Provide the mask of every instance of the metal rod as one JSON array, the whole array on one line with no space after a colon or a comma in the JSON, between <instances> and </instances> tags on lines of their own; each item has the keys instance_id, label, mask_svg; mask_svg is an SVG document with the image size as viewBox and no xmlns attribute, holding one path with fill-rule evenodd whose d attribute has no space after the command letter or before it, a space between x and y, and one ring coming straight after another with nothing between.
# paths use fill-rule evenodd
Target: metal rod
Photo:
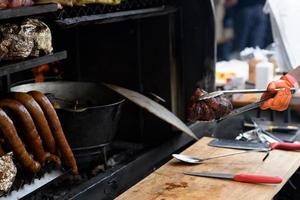
<instances>
[{"instance_id":1,"label":"metal rod","mask_svg":"<svg viewBox=\"0 0 300 200\"><path fill-rule=\"evenodd\" d=\"M210 160L212 159L226 157L235 155L247 153L254 152L262 152L258 150L249 150L251 151L247 150L249 151L244 151L232 153L220 155L210 157L202 159L201 159L202 161L206 160Z\"/></svg>"},{"instance_id":2,"label":"metal rod","mask_svg":"<svg viewBox=\"0 0 300 200\"><path fill-rule=\"evenodd\" d=\"M226 90L222 91L223 94L227 94L242 93L261 93L268 92L267 89L242 89L240 90ZM274 90L276 91L280 91L286 88L278 88ZM295 88L291 88L289 89L293 92L295 92Z\"/></svg>"}]
</instances>

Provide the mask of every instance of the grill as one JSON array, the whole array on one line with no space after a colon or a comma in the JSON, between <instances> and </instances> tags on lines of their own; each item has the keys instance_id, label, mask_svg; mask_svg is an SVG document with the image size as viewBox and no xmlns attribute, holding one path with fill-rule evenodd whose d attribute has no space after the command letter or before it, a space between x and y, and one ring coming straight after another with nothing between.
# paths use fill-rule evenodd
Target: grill
<instances>
[{"instance_id":1,"label":"grill","mask_svg":"<svg viewBox=\"0 0 300 200\"><path fill-rule=\"evenodd\" d=\"M160 103L173 112L183 120L185 119L185 106L195 87L199 86L208 91L212 90L214 86L215 45L214 34L214 19L211 0L200 1L196 0L183 1L169 0L127 0L116 6L110 5L90 5L83 7L66 8L59 10L53 5L46 5L9 11L2 15L0 10L0 18L8 20L12 18L27 17L30 12L36 14L50 26L53 38L55 54L1 65L0 72L2 79L2 91L9 91L12 86L31 77L31 68L52 62L59 66L62 73L61 77L53 77L69 81L84 81L113 83L139 92L155 100L164 99ZM146 176L169 159L171 154L184 148L192 143L192 139L176 130L168 124L133 104L127 101L122 109L122 113L116 137L111 143L98 146L96 150L82 157L77 157L77 162L97 157L91 164L76 177L70 175L67 170L62 176L28 194L22 199L112 199ZM19 174L13 190L20 190L39 178L45 173L53 171L54 166L49 166L40 174L31 175ZM191 129L200 136L203 129L199 124L189 124ZM7 13L11 14L11 18L7 17ZM41 7L46 14L41 13Z\"/></svg>"},{"instance_id":2,"label":"grill","mask_svg":"<svg viewBox=\"0 0 300 200\"><path fill-rule=\"evenodd\" d=\"M57 19L61 19L86 16L92 15L96 15L110 13L124 11L129 11L133 10L151 8L155 7L159 7L169 5L176 5L176 1L172 0L125 0L127 1L123 1L118 5L89 5L82 7L77 7L77 6L70 8L65 8L62 10L55 13Z\"/></svg>"}]
</instances>

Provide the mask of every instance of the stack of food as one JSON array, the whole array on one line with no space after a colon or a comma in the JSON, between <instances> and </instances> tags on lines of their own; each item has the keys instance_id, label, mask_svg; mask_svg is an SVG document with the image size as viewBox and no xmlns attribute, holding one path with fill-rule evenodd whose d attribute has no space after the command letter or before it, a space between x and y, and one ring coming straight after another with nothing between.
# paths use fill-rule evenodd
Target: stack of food
<instances>
[{"instance_id":1,"label":"stack of food","mask_svg":"<svg viewBox=\"0 0 300 200\"><path fill-rule=\"evenodd\" d=\"M7 97L0 100L0 137L1 145L0 150L2 158L10 152L13 152L13 155L16 159L17 165L23 170L33 173L39 173L47 163L53 162L58 167L62 164L68 168L70 168L73 174L78 174L78 170L76 161L67 140L66 139L58 117L54 108L46 96L40 92L36 91L32 91L27 93L16 92L14 93L10 93ZM16 170L10 169L13 173ZM0 161L0 171L1 169L1 159Z\"/></svg>"},{"instance_id":2,"label":"stack of food","mask_svg":"<svg viewBox=\"0 0 300 200\"><path fill-rule=\"evenodd\" d=\"M3 60L14 60L26 58L30 56L38 56L52 53L53 50L52 45L52 39L51 32L49 28L46 24L39 20L35 19L27 19L18 24L7 23L0 25L0 58Z\"/></svg>"}]
</instances>

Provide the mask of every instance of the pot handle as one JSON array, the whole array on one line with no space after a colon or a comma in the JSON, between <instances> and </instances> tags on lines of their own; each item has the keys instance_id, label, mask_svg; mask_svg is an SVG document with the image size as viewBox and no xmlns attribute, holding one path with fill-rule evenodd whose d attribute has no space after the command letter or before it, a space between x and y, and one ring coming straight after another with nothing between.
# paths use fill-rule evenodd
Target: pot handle
<instances>
[{"instance_id":1,"label":"pot handle","mask_svg":"<svg viewBox=\"0 0 300 200\"><path fill-rule=\"evenodd\" d=\"M123 105L119 104L118 106L115 106L112 112L112 121L114 121L119 115L121 111L121 106Z\"/></svg>"}]
</instances>

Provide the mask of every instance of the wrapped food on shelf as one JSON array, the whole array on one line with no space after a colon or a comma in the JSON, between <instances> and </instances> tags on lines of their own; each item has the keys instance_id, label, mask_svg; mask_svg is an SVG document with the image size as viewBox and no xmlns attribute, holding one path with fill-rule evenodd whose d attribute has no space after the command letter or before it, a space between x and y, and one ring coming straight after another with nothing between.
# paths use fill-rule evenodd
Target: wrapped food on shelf
<instances>
[{"instance_id":1,"label":"wrapped food on shelf","mask_svg":"<svg viewBox=\"0 0 300 200\"><path fill-rule=\"evenodd\" d=\"M53 52L52 43L52 39L51 32L47 25L39 20L35 19L28 19L24 21L19 25L7 23L7 24L0 25L0 58L3 60L15 60L27 58L29 56L38 56L44 54L49 54Z\"/></svg>"},{"instance_id":2,"label":"wrapped food on shelf","mask_svg":"<svg viewBox=\"0 0 300 200\"><path fill-rule=\"evenodd\" d=\"M30 55L34 45L32 30L28 29L24 29L20 30L19 26L15 24L14 24L6 23L8 24L0 25L0 58L4 60L14 60L28 57Z\"/></svg>"},{"instance_id":3,"label":"wrapped food on shelf","mask_svg":"<svg viewBox=\"0 0 300 200\"><path fill-rule=\"evenodd\" d=\"M48 54L52 53L53 49L52 44L52 37L51 32L49 28L46 24L39 20L35 19L28 19L24 21L21 26L21 29L26 29L24 30L30 29L32 30L34 45L33 49L31 53L32 56L38 56L42 53L43 54Z\"/></svg>"},{"instance_id":4,"label":"wrapped food on shelf","mask_svg":"<svg viewBox=\"0 0 300 200\"><path fill-rule=\"evenodd\" d=\"M13 164L12 153L8 153L0 157L0 196L1 196L9 191L15 179L17 173L17 169L14 163Z\"/></svg>"}]
</instances>

